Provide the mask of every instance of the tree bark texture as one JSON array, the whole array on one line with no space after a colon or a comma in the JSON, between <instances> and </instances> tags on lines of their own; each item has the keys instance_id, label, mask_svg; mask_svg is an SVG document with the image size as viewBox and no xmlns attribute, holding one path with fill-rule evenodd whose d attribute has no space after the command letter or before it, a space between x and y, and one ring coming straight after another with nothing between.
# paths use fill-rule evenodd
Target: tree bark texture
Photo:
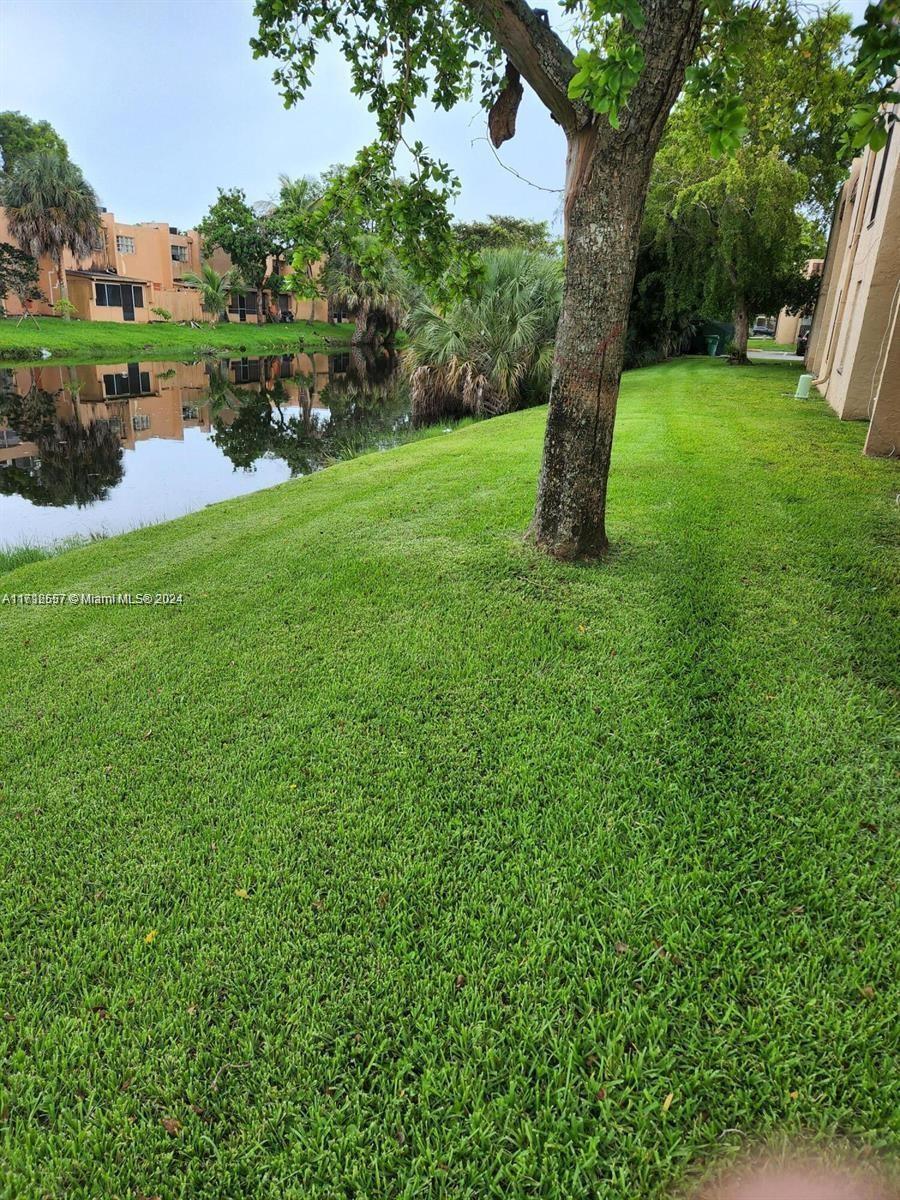
<instances>
[{"instance_id":1,"label":"tree bark texture","mask_svg":"<svg viewBox=\"0 0 900 1200\"><path fill-rule=\"evenodd\" d=\"M562 559L596 558L606 550L605 513L607 481L627 325L649 169L639 146L630 152L601 156L592 148L584 152L591 155L590 178L579 186L567 217L565 285L562 312L557 330L549 410L532 532L537 543ZM570 149L570 167L580 151Z\"/></svg>"},{"instance_id":2,"label":"tree bark texture","mask_svg":"<svg viewBox=\"0 0 900 1200\"><path fill-rule=\"evenodd\" d=\"M371 341L369 326L370 313L368 304L364 302L357 305L354 314L354 330L351 340L351 345L357 346L366 344Z\"/></svg>"},{"instance_id":3,"label":"tree bark texture","mask_svg":"<svg viewBox=\"0 0 900 1200\"><path fill-rule=\"evenodd\" d=\"M736 364L743 365L750 362L747 354L749 337L750 317L746 302L743 297L736 298L733 319L735 329L734 338L734 350L731 356L731 361Z\"/></svg>"}]
</instances>

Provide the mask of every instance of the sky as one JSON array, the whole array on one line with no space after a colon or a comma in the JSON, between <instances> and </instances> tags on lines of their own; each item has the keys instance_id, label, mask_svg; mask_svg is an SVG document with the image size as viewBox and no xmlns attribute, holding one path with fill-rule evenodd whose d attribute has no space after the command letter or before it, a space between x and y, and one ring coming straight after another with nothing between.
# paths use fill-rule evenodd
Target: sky
<instances>
[{"instance_id":1,"label":"sky","mask_svg":"<svg viewBox=\"0 0 900 1200\"><path fill-rule=\"evenodd\" d=\"M248 42L256 31L251 0L0 0L0 110L17 109L36 119L47 119L68 142L70 155L96 189L102 203L124 222L163 221L183 229L195 225L214 200L217 187L243 187L250 201L267 200L277 192L278 174L316 174L334 163L349 162L374 132L374 122L363 101L350 95L348 68L334 47L323 50L309 95L294 108L286 111L272 79L272 60L253 60ZM415 123L415 135L455 170L462 184L455 214L464 221L504 212L548 221L558 229L565 157L564 136L527 87L514 138L495 156L486 139L485 114L477 103L459 106L450 114L423 108ZM866 0L846 0L841 6L860 19ZM564 26L557 6L547 2L556 28Z\"/></svg>"}]
</instances>

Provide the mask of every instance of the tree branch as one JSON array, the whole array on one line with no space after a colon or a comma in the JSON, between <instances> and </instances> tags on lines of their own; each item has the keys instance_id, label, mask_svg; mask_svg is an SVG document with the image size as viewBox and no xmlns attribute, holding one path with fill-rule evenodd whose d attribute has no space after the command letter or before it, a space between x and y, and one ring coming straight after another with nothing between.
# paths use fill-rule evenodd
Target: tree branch
<instances>
[{"instance_id":1,"label":"tree branch","mask_svg":"<svg viewBox=\"0 0 900 1200\"><path fill-rule=\"evenodd\" d=\"M568 84L575 72L572 53L559 37L524 0L462 0L484 27L492 33L512 64L530 85L566 132L571 133L591 122L592 114L587 106L568 98Z\"/></svg>"}]
</instances>

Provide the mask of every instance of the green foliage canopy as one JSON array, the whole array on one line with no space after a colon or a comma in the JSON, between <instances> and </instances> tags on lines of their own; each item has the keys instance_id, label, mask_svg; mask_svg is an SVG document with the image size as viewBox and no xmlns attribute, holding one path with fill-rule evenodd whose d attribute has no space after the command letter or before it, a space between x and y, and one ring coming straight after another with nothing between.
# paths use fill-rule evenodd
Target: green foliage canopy
<instances>
[{"instance_id":1,"label":"green foliage canopy","mask_svg":"<svg viewBox=\"0 0 900 1200\"><path fill-rule=\"evenodd\" d=\"M665 292L664 312L668 319L687 312L724 316L743 306L754 312L777 312L784 304L804 308L812 299L804 270L807 260L823 253L822 227L852 150L846 145L846 116L857 88L847 52L848 17L830 9L808 21L800 18L792 5L777 3L746 13L743 32L755 52L731 63L729 81L745 100L746 120L739 148L728 156L709 156L709 129L715 118L715 101L701 91L690 92L674 110L655 162L645 219L644 241L655 244L655 264L666 263L658 284Z\"/></svg>"},{"instance_id":2,"label":"green foliage canopy","mask_svg":"<svg viewBox=\"0 0 900 1200\"><path fill-rule=\"evenodd\" d=\"M269 56L277 62L274 77L289 107L307 92L321 44L336 41L350 67L353 92L366 98L378 124L377 141L361 150L354 164L331 184L303 224L297 226L297 263L312 262L321 252L324 229L340 221L347 245L362 221L374 222L376 237L358 258L365 270L372 247L389 246L421 281L441 279L445 285L465 287L479 268L471 257L460 253L447 209L459 186L448 165L430 155L420 141L409 141L404 130L419 103L426 100L445 110L476 93L488 108L500 93L503 36L496 28L508 8L551 77L548 86L566 97L577 128L602 120L618 128L644 64L637 36L646 20L640 0L563 0L573 24L577 52L573 56L527 4L516 2L495 6L487 0L349 0L337 6L329 0L255 0L258 35L251 40L254 57ZM710 0L702 43L687 88L704 109L703 133L715 154L735 152L744 142L756 115L738 85L757 55L758 12L771 19L773 33L815 65L815 48L803 45L797 0L768 0L762 5L741 0ZM892 23L900 0L886 0L867 9L865 21L856 31L860 49L854 70L841 94L833 94L833 124L846 126L848 111L856 107L854 145L878 142L886 119L878 107L892 94L887 81L900 58L900 41ZM413 165L407 179L397 179L393 156L403 146ZM798 159L804 146L800 122L794 132Z\"/></svg>"},{"instance_id":3,"label":"green foliage canopy","mask_svg":"<svg viewBox=\"0 0 900 1200\"><path fill-rule=\"evenodd\" d=\"M215 202L198 226L206 255L218 246L228 254L241 278L246 284L257 290L263 288L268 272L267 257L275 251L276 243L272 233L266 226L265 219L248 204L243 189L220 189Z\"/></svg>"},{"instance_id":4,"label":"green foliage canopy","mask_svg":"<svg viewBox=\"0 0 900 1200\"><path fill-rule=\"evenodd\" d=\"M38 299L42 296L37 283L38 277L38 262L32 255L7 242L0 242L0 310L7 295L14 295L22 301Z\"/></svg>"},{"instance_id":5,"label":"green foliage canopy","mask_svg":"<svg viewBox=\"0 0 900 1200\"><path fill-rule=\"evenodd\" d=\"M498 215L490 214L486 221L458 222L455 226L456 233L463 245L479 251L507 248L520 248L554 255L560 251L559 242L551 237L548 223L510 215Z\"/></svg>"},{"instance_id":6,"label":"green foliage canopy","mask_svg":"<svg viewBox=\"0 0 900 1200\"><path fill-rule=\"evenodd\" d=\"M49 151L64 159L68 159L68 149L66 143L47 120L35 121L20 112L8 110L0 114L0 169L6 172L10 171L16 162L25 155L38 151Z\"/></svg>"},{"instance_id":7,"label":"green foliage canopy","mask_svg":"<svg viewBox=\"0 0 900 1200\"><path fill-rule=\"evenodd\" d=\"M17 160L12 171L0 178L0 200L6 208L10 231L21 247L37 258L46 254L60 265L64 251L68 250L77 257L85 257L95 245L100 229L98 197L77 166L53 151L39 150L25 155Z\"/></svg>"}]
</instances>

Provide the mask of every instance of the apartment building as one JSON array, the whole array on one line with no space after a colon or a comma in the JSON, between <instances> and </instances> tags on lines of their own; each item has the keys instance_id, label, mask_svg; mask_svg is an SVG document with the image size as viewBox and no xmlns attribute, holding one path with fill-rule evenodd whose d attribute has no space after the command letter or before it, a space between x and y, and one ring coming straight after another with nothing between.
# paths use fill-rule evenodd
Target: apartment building
<instances>
[{"instance_id":1,"label":"apartment building","mask_svg":"<svg viewBox=\"0 0 900 1200\"><path fill-rule=\"evenodd\" d=\"M117 221L113 212L102 211L99 236L88 257L80 260L67 251L63 262L69 299L81 319L145 323L159 318L151 311L155 307L165 308L177 320L203 319L196 290L180 282L185 271L198 271L201 263L200 239L196 231L183 232L160 222L129 224ZM53 315L53 306L60 298L60 289L55 264L43 256L39 261L38 284L44 298L31 304L31 311L39 315ZM4 211L0 208L0 240L13 242ZM21 314L21 308L16 298L9 296L6 300L7 311L12 315Z\"/></svg>"},{"instance_id":2,"label":"apartment building","mask_svg":"<svg viewBox=\"0 0 900 1200\"><path fill-rule=\"evenodd\" d=\"M199 273L202 262L201 238L196 230L181 231L160 221L128 224L116 220L112 212L102 211L100 236L88 257L79 260L68 252L63 256L68 297L80 319L145 323L162 319L153 308L165 309L175 321L206 321L197 289L182 281L186 272ZM299 299L288 294L271 291L265 295L265 306L270 319L280 320L282 312L290 314L295 320L328 320L328 301ZM61 297L55 264L43 256L39 262L39 285L44 299L32 303L31 311L38 315L53 315L53 306ZM242 290L233 294L228 310L232 320L257 323L255 292ZM231 267L230 258L217 248L212 257L213 266L221 272ZM0 207L0 241L13 242L4 210ZM4 302L11 316L22 315L18 299L9 295Z\"/></svg>"},{"instance_id":3,"label":"apartment building","mask_svg":"<svg viewBox=\"0 0 900 1200\"><path fill-rule=\"evenodd\" d=\"M890 124L887 145L877 153L867 148L853 163L836 205L822 276L822 282L807 349L806 368L816 377L815 385L841 419L870 421L864 453L885 456L900 456L900 228L900 119ZM900 117L900 105L894 105L894 113Z\"/></svg>"}]
</instances>

